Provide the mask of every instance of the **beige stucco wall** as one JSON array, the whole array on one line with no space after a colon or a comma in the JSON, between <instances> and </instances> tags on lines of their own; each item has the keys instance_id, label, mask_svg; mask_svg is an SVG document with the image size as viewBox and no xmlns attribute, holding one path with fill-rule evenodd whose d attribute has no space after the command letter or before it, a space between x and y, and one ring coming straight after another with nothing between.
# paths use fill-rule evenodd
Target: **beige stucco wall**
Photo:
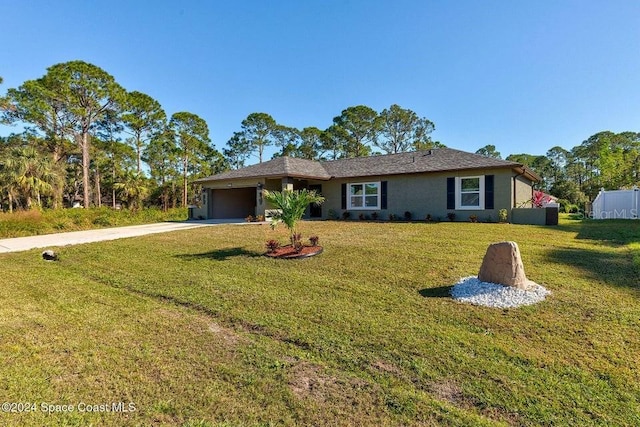
<instances>
[{"instance_id":1,"label":"beige stucco wall","mask_svg":"<svg viewBox=\"0 0 640 427\"><path fill-rule=\"evenodd\" d=\"M331 211L340 218L345 210L341 209L341 184L349 183L387 181L387 203L388 209L376 211L381 219L388 219L390 214L394 214L399 218L404 218L405 211L411 212L413 219L424 220L428 214L434 219L447 220L447 212L455 212L457 221L468 221L470 215L476 215L480 221L492 220L497 222L499 209L506 209L510 212L513 205L513 179L516 175L512 170L508 169L481 170L389 176L378 176L356 179L342 179L325 182L310 181L310 183L321 183L323 187L323 194L326 198L323 208L323 217L328 218ZM472 177L481 175L494 175L494 209L474 210L447 210L447 177ZM373 210L348 210L351 214L351 219L357 219L360 213L370 216ZM523 182L517 185L517 194L524 193L527 187L530 194L531 187Z\"/></svg>"},{"instance_id":2,"label":"beige stucco wall","mask_svg":"<svg viewBox=\"0 0 640 427\"><path fill-rule=\"evenodd\" d=\"M520 175L515 178L515 199L513 203L513 207L519 207L525 204L524 207L531 207L531 204L526 204L528 202L532 199L533 194L532 191L532 187L530 181Z\"/></svg>"},{"instance_id":3,"label":"beige stucco wall","mask_svg":"<svg viewBox=\"0 0 640 427\"><path fill-rule=\"evenodd\" d=\"M447 220L447 213L455 211L457 221L468 221L471 215L476 215L479 221L498 221L498 211L505 208L510 213L512 208L531 198L531 182L510 169L488 169L482 170L380 176L352 179L334 179L329 181L311 180L306 181L288 178L236 180L202 184L208 196L196 213L209 218L212 212L208 206L211 201L211 189L248 188L256 188L255 215L264 215L265 209L271 208L262 198L257 184L261 183L264 189L280 191L284 188L305 188L309 185L318 184L322 185L322 194L326 199L322 207L322 217L326 219L332 216L341 217L344 211L341 207L341 184L387 181L387 210L375 210L381 219L388 219L391 213L402 219L406 211L411 212L413 219L424 220L428 214L435 220ZM494 209L474 210L447 210L447 177L470 177L494 174ZM357 219L361 212L369 217L374 210L348 210L352 219Z\"/></svg>"},{"instance_id":4,"label":"beige stucco wall","mask_svg":"<svg viewBox=\"0 0 640 427\"><path fill-rule=\"evenodd\" d=\"M515 224L540 225L546 225L546 210L541 208L517 208L512 210L512 215L511 222Z\"/></svg>"}]
</instances>

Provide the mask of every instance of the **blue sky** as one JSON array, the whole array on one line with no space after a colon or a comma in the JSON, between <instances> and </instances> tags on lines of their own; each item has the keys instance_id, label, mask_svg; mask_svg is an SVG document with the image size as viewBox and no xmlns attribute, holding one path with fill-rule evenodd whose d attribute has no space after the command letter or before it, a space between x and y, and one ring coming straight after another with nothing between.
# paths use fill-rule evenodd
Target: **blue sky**
<instances>
[{"instance_id":1,"label":"blue sky","mask_svg":"<svg viewBox=\"0 0 640 427\"><path fill-rule=\"evenodd\" d=\"M600 130L640 132L640 1L565 1L561 0L509 1L348 0L284 1L64 1L0 0L0 27L4 30L0 49L0 76L5 77L0 93L43 75L52 64L78 59L93 63L113 75L125 89L142 91L157 99L169 114L186 110L206 119L214 145L220 150L250 112L267 112L279 123L300 128L312 125L324 129L348 106L367 105L379 111L395 103L433 121L437 127L432 137L450 147L473 152L490 143L505 156L516 153L542 154L555 145L570 149ZM3 126L0 136L12 131Z\"/></svg>"}]
</instances>

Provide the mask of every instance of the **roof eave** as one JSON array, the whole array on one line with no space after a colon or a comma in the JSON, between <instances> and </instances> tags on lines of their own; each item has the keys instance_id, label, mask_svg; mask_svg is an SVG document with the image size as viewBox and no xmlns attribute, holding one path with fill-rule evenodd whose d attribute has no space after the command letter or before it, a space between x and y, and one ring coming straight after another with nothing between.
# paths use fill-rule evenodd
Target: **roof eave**
<instances>
[{"instance_id":1,"label":"roof eave","mask_svg":"<svg viewBox=\"0 0 640 427\"><path fill-rule=\"evenodd\" d=\"M232 181L254 179L261 179L265 178L269 179L286 178L290 177L291 178L304 179L319 180L328 181L333 177L327 176L319 176L299 174L279 174L263 174L251 175L236 177L213 177L201 178L193 182L198 183L212 182L227 181Z\"/></svg>"},{"instance_id":2,"label":"roof eave","mask_svg":"<svg viewBox=\"0 0 640 427\"><path fill-rule=\"evenodd\" d=\"M519 174L520 174L535 182L540 182L542 181L542 177L535 172L524 165L520 165L514 168Z\"/></svg>"}]
</instances>

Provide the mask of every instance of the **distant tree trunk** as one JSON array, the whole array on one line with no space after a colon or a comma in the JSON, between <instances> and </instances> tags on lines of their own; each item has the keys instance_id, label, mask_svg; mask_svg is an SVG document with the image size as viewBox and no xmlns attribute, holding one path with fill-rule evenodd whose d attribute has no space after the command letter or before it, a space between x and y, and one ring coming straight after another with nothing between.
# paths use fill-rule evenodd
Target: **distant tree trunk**
<instances>
[{"instance_id":1,"label":"distant tree trunk","mask_svg":"<svg viewBox=\"0 0 640 427\"><path fill-rule=\"evenodd\" d=\"M116 207L116 192L114 184L115 184L116 176L115 163L112 169L112 183L113 181L112 188L112 207L115 211Z\"/></svg>"},{"instance_id":2,"label":"distant tree trunk","mask_svg":"<svg viewBox=\"0 0 640 427\"><path fill-rule=\"evenodd\" d=\"M188 157L185 153L185 156L183 160L183 188L182 203L182 207L187 207L188 191Z\"/></svg>"},{"instance_id":3,"label":"distant tree trunk","mask_svg":"<svg viewBox=\"0 0 640 427\"><path fill-rule=\"evenodd\" d=\"M8 194L9 208L9 213L13 213L13 198L11 193L9 190Z\"/></svg>"},{"instance_id":4,"label":"distant tree trunk","mask_svg":"<svg viewBox=\"0 0 640 427\"><path fill-rule=\"evenodd\" d=\"M88 132L83 132L76 135L76 140L78 144L81 148L82 156L82 172L83 194L83 205L86 209L90 207L90 194L89 171L90 162L89 141L89 136Z\"/></svg>"},{"instance_id":5,"label":"distant tree trunk","mask_svg":"<svg viewBox=\"0 0 640 427\"><path fill-rule=\"evenodd\" d=\"M161 181L162 195L162 206L163 212L167 212L168 208L168 195L167 188L165 180L165 177L163 176Z\"/></svg>"},{"instance_id":6,"label":"distant tree trunk","mask_svg":"<svg viewBox=\"0 0 640 427\"><path fill-rule=\"evenodd\" d=\"M139 174L141 173L142 143L142 142L139 136L138 136L136 140L136 145L137 165L137 173Z\"/></svg>"},{"instance_id":7,"label":"distant tree trunk","mask_svg":"<svg viewBox=\"0 0 640 427\"><path fill-rule=\"evenodd\" d=\"M172 208L176 208L177 204L177 199L175 182L176 181L172 181Z\"/></svg>"},{"instance_id":8,"label":"distant tree trunk","mask_svg":"<svg viewBox=\"0 0 640 427\"><path fill-rule=\"evenodd\" d=\"M57 209L63 206L64 195L64 184L60 185L53 185L53 199L52 204L53 209ZM54 166L61 165L64 167L64 161L66 158L63 148L62 144L56 144L52 156Z\"/></svg>"},{"instance_id":9,"label":"distant tree trunk","mask_svg":"<svg viewBox=\"0 0 640 427\"><path fill-rule=\"evenodd\" d=\"M101 207L101 178L100 173L98 168L96 168L95 177L97 204L98 207Z\"/></svg>"}]
</instances>

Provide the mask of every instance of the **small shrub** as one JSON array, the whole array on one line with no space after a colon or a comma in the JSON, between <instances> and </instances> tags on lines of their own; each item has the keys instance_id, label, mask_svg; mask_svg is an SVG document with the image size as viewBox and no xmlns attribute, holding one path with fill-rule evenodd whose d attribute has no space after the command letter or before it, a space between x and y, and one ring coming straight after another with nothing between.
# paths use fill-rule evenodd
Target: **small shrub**
<instances>
[{"instance_id":1,"label":"small shrub","mask_svg":"<svg viewBox=\"0 0 640 427\"><path fill-rule=\"evenodd\" d=\"M275 252L280 246L280 244L277 240L271 239L266 242L266 247L269 253Z\"/></svg>"},{"instance_id":2,"label":"small shrub","mask_svg":"<svg viewBox=\"0 0 640 427\"><path fill-rule=\"evenodd\" d=\"M344 211L342 214L342 218L343 220L347 220L350 219L351 215L352 214L348 211Z\"/></svg>"},{"instance_id":3,"label":"small shrub","mask_svg":"<svg viewBox=\"0 0 640 427\"><path fill-rule=\"evenodd\" d=\"M246 217L245 220L247 222L252 222L254 221L254 217L251 215L250 215Z\"/></svg>"},{"instance_id":4,"label":"small shrub","mask_svg":"<svg viewBox=\"0 0 640 427\"><path fill-rule=\"evenodd\" d=\"M328 214L328 219L333 220L339 219L338 218L338 216L335 210L331 209L329 209Z\"/></svg>"},{"instance_id":5,"label":"small shrub","mask_svg":"<svg viewBox=\"0 0 640 427\"><path fill-rule=\"evenodd\" d=\"M389 213L389 221L396 221L398 218L396 214L391 213L390 215Z\"/></svg>"},{"instance_id":6,"label":"small shrub","mask_svg":"<svg viewBox=\"0 0 640 427\"><path fill-rule=\"evenodd\" d=\"M450 221L454 221L456 217L456 216L455 212L448 212L447 215L448 220Z\"/></svg>"},{"instance_id":7,"label":"small shrub","mask_svg":"<svg viewBox=\"0 0 640 427\"><path fill-rule=\"evenodd\" d=\"M372 212L371 217L373 220L377 220L379 217L379 216L378 212Z\"/></svg>"},{"instance_id":8,"label":"small shrub","mask_svg":"<svg viewBox=\"0 0 640 427\"><path fill-rule=\"evenodd\" d=\"M531 202L534 207L538 208L542 208L545 203L549 203L552 199L547 195L541 191L534 191L533 198L532 196Z\"/></svg>"},{"instance_id":9,"label":"small shrub","mask_svg":"<svg viewBox=\"0 0 640 427\"><path fill-rule=\"evenodd\" d=\"M258 222L264 222L265 220L265 216L263 215L258 215L257 217L256 215L255 221Z\"/></svg>"},{"instance_id":10,"label":"small shrub","mask_svg":"<svg viewBox=\"0 0 640 427\"><path fill-rule=\"evenodd\" d=\"M506 209L501 209L499 210L498 219L500 223L506 223L508 214Z\"/></svg>"},{"instance_id":11,"label":"small shrub","mask_svg":"<svg viewBox=\"0 0 640 427\"><path fill-rule=\"evenodd\" d=\"M364 213L360 213L359 216L359 220L363 221L364 220L366 219Z\"/></svg>"},{"instance_id":12,"label":"small shrub","mask_svg":"<svg viewBox=\"0 0 640 427\"><path fill-rule=\"evenodd\" d=\"M409 211L405 211L404 214L404 219L407 221L411 221L412 219L412 213Z\"/></svg>"},{"instance_id":13,"label":"small shrub","mask_svg":"<svg viewBox=\"0 0 640 427\"><path fill-rule=\"evenodd\" d=\"M478 216L476 215L470 215L469 218L470 222L475 223L479 222L478 221Z\"/></svg>"},{"instance_id":14,"label":"small shrub","mask_svg":"<svg viewBox=\"0 0 640 427\"><path fill-rule=\"evenodd\" d=\"M56 230L65 230L69 228L70 226L69 222L65 220L59 220L53 223L53 228Z\"/></svg>"},{"instance_id":15,"label":"small shrub","mask_svg":"<svg viewBox=\"0 0 640 427\"><path fill-rule=\"evenodd\" d=\"M578 205L567 202L567 203L563 205L561 203L559 212L570 213L577 213L581 210L580 209Z\"/></svg>"},{"instance_id":16,"label":"small shrub","mask_svg":"<svg viewBox=\"0 0 640 427\"><path fill-rule=\"evenodd\" d=\"M105 226L105 227L113 225L109 216L107 215L99 215L91 222L95 225L101 226Z\"/></svg>"},{"instance_id":17,"label":"small shrub","mask_svg":"<svg viewBox=\"0 0 640 427\"><path fill-rule=\"evenodd\" d=\"M316 235L312 235L314 236L310 236L309 239L311 246L317 246L319 242L319 237Z\"/></svg>"},{"instance_id":18,"label":"small shrub","mask_svg":"<svg viewBox=\"0 0 640 427\"><path fill-rule=\"evenodd\" d=\"M433 219L431 214L427 214L425 218L425 221L429 222L433 222L435 220Z\"/></svg>"}]
</instances>

